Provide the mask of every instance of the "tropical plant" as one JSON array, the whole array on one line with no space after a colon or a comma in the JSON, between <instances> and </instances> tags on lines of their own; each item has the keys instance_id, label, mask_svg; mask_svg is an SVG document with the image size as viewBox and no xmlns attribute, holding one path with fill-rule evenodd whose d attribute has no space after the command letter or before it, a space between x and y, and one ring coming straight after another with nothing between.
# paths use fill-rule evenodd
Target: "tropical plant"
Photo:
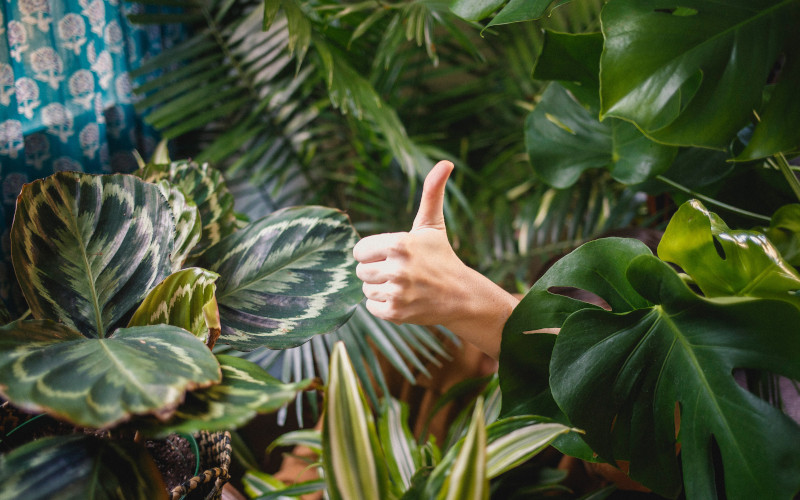
<instances>
[{"instance_id":1,"label":"tropical plant","mask_svg":"<svg viewBox=\"0 0 800 500\"><path fill-rule=\"evenodd\" d=\"M534 285L505 325L500 364L504 416L534 413L586 430L586 435L568 434L554 442L561 451L591 461L630 462L630 476L662 496L695 498L792 498L800 489L800 453L790 443L800 438L800 426L781 410L781 396L795 398L796 386L780 393L747 389L739 370L771 381L800 380L798 295L800 276L796 267L797 204L790 204L793 194L800 198L800 182L790 161L799 151L797 86L800 82L796 25L800 22L800 2L774 0L757 2L692 0L678 4L656 1L609 0L601 11L601 32L581 34L547 32L533 77L551 82L524 124L528 154L536 175L554 187L567 188L601 171L635 190L670 193L681 205L671 218L655 257L640 241L611 238L587 243L559 261ZM533 19L546 13L552 1L536 2L458 2L453 9L476 20L496 11L487 27ZM582 288L603 300L609 311L602 307L554 293L554 287ZM740 226L765 225L754 230L732 230L696 198L723 211ZM541 330L559 328L557 337Z\"/></svg>"},{"instance_id":2,"label":"tropical plant","mask_svg":"<svg viewBox=\"0 0 800 500\"><path fill-rule=\"evenodd\" d=\"M239 350L292 347L337 328L352 314L361 297L350 250L357 236L345 215L335 209L311 206L284 209L245 225L233 212L232 199L219 172L207 166L185 161L155 161L131 175L93 175L64 171L26 185L19 196L11 237L13 266L30 309L30 318L21 318L0 328L0 392L12 405L26 412L42 412L74 426L98 432L33 441L0 458L3 498L52 498L57 494L72 498L160 498L167 493L142 444L144 438L160 438L176 432L225 431L243 425L259 413L273 412L310 386L311 379L292 384L281 383L251 361L211 352L217 341ZM44 480L57 468L59 481Z\"/></svg>"},{"instance_id":3,"label":"tropical plant","mask_svg":"<svg viewBox=\"0 0 800 500\"><path fill-rule=\"evenodd\" d=\"M412 435L407 425L408 409L405 404L391 397L386 398L376 423L343 345L340 341L334 348L331 360L329 383L325 391L325 409L322 431L299 431L283 435L274 445L304 444L317 452L321 458L322 479L289 486L260 471L249 471L244 479L247 493L254 498L269 494L276 496L291 496L323 489L330 498L360 498L375 499L398 498L435 498L472 499L489 498L489 480L513 468L538 453L557 437L571 431L569 427L530 416L517 416L496 421L486 410L483 397L479 397L466 419L467 425L448 447L442 449L431 439L419 444Z\"/></svg>"}]
</instances>

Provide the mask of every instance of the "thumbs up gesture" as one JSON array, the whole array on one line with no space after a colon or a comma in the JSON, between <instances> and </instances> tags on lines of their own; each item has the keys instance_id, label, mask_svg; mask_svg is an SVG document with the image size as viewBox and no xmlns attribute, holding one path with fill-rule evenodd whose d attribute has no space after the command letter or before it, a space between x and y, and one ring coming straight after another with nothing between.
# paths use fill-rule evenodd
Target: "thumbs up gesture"
<instances>
[{"instance_id":1,"label":"thumbs up gesture","mask_svg":"<svg viewBox=\"0 0 800 500\"><path fill-rule=\"evenodd\" d=\"M435 165L426 178L417 215L409 232L379 234L362 239L354 248L353 253L359 263L356 270L357 276L362 280L367 309L377 317L397 323L444 326L496 359L499 355L500 341L503 327L518 300L489 280L463 263L454 252L447 237L443 209L445 186L453 167L452 162L442 161Z\"/></svg>"}]
</instances>

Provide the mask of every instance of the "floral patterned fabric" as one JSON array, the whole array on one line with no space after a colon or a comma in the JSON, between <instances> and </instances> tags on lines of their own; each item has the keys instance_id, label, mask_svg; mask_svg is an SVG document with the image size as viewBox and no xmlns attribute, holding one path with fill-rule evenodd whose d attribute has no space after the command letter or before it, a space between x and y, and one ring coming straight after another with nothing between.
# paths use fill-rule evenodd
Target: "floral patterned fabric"
<instances>
[{"instance_id":1,"label":"floral patterned fabric","mask_svg":"<svg viewBox=\"0 0 800 500\"><path fill-rule=\"evenodd\" d=\"M128 21L127 14L143 10L142 6L119 0L4 0L0 5L0 207L0 297L8 302L11 272L8 239L16 198L23 184L61 170L75 170L96 173L132 171L136 166L134 149L147 158L156 144L155 134L144 126L134 112L132 82L129 72L143 60L179 39L182 31L176 26L164 28L134 25Z\"/></svg>"}]
</instances>

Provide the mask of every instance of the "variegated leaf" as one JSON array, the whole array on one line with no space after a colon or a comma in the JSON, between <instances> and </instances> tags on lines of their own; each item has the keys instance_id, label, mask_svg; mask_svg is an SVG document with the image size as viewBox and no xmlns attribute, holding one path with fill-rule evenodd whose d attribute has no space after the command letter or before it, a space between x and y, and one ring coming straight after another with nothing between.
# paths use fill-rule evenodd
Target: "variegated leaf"
<instances>
[{"instance_id":1,"label":"variegated leaf","mask_svg":"<svg viewBox=\"0 0 800 500\"><path fill-rule=\"evenodd\" d=\"M193 162L183 160L160 165L152 164L134 173L148 182L155 182L165 179L177 187L190 199L195 203L198 208L202 222L202 235L200 240L193 250L193 255L201 253L205 248L216 243L236 229L237 223L234 211L234 200L226 185L221 173L206 164L199 165Z\"/></svg>"},{"instance_id":2,"label":"variegated leaf","mask_svg":"<svg viewBox=\"0 0 800 500\"><path fill-rule=\"evenodd\" d=\"M314 480L287 485L273 476L263 472L254 470L250 470L244 476L242 480L245 493L251 498L257 498L263 500L292 500L307 494L323 490L325 486L324 480Z\"/></svg>"},{"instance_id":3,"label":"variegated leaf","mask_svg":"<svg viewBox=\"0 0 800 500\"><path fill-rule=\"evenodd\" d=\"M361 284L355 275L355 261L352 256L352 249L357 236L346 215L331 208L308 206L280 210L241 229L207 250L198 260L198 265L220 274L217 293L222 325L222 341L240 350L250 350L263 346L280 349L301 345L315 335L332 332L349 318L362 298Z\"/></svg>"},{"instance_id":4,"label":"variegated leaf","mask_svg":"<svg viewBox=\"0 0 800 500\"><path fill-rule=\"evenodd\" d=\"M575 430L558 423L542 422L540 417L528 416L519 416L498 420L487 426L487 478L492 479L501 474L518 466L544 449L559 436Z\"/></svg>"},{"instance_id":5,"label":"variegated leaf","mask_svg":"<svg viewBox=\"0 0 800 500\"><path fill-rule=\"evenodd\" d=\"M199 211L195 203L186 197L179 188L172 186L167 180L161 180L157 185L168 202L173 214L175 226L173 250L171 258L173 272L180 270L190 253L200 240L202 232L202 223Z\"/></svg>"},{"instance_id":6,"label":"variegated leaf","mask_svg":"<svg viewBox=\"0 0 800 500\"><path fill-rule=\"evenodd\" d=\"M20 500L87 499L102 500L124 498L134 500L167 499L166 487L152 459L144 447L132 442L103 439L89 435L76 434L69 436L48 437L31 442L0 458L0 500Z\"/></svg>"},{"instance_id":7,"label":"variegated leaf","mask_svg":"<svg viewBox=\"0 0 800 500\"><path fill-rule=\"evenodd\" d=\"M323 441L323 454L322 458L329 497L333 500L345 499L383 500L388 497L388 479L384 457L380 448L373 418L357 379L343 342L336 342L331 359L328 387L326 393L322 435Z\"/></svg>"},{"instance_id":8,"label":"variegated leaf","mask_svg":"<svg viewBox=\"0 0 800 500\"><path fill-rule=\"evenodd\" d=\"M51 176L25 185L19 197L11 232L11 254L18 279L34 318L61 321L88 337L103 337L120 318L138 304L150 289L169 273L172 248L173 221L169 206L157 187L129 175L92 175L73 172L59 172Z\"/></svg>"},{"instance_id":9,"label":"variegated leaf","mask_svg":"<svg viewBox=\"0 0 800 500\"><path fill-rule=\"evenodd\" d=\"M401 491L409 488L413 477L420 465L418 449L416 442L408 426L408 405L389 396L384 402L383 407L378 423L378 428L381 445L388 458L387 463L389 473L393 483L399 486Z\"/></svg>"},{"instance_id":10,"label":"variegated leaf","mask_svg":"<svg viewBox=\"0 0 800 500\"><path fill-rule=\"evenodd\" d=\"M168 325L159 325L119 329L110 338L88 339L66 326L48 320L16 321L0 329L0 393L16 406L29 411L45 412L81 426L107 428L138 414L153 414L163 419L168 418L188 390L213 384L220 380L220 370L216 358L202 342L181 328Z\"/></svg>"},{"instance_id":11,"label":"variegated leaf","mask_svg":"<svg viewBox=\"0 0 800 500\"><path fill-rule=\"evenodd\" d=\"M267 450L269 452L278 447L293 446L305 446L318 455L322 455L321 432L316 429L300 429L300 430L289 432L280 436L271 443Z\"/></svg>"},{"instance_id":12,"label":"variegated leaf","mask_svg":"<svg viewBox=\"0 0 800 500\"><path fill-rule=\"evenodd\" d=\"M215 273L199 268L189 268L172 274L159 284L150 292L131 318L128 327L162 324L168 324L185 329L205 342L219 333L219 318L215 296L215 282L219 276Z\"/></svg>"},{"instance_id":13,"label":"variegated leaf","mask_svg":"<svg viewBox=\"0 0 800 500\"><path fill-rule=\"evenodd\" d=\"M305 380L295 383L282 383L256 364L238 357L226 355L217 355L222 372L222 381L210 387L188 393L185 402L179 406L169 421L143 430L148 434L160 436L172 433L192 433L202 430L212 431L232 429L245 424L258 414L273 412L296 398L298 392L306 389L312 384L312 380Z\"/></svg>"},{"instance_id":14,"label":"variegated leaf","mask_svg":"<svg viewBox=\"0 0 800 500\"><path fill-rule=\"evenodd\" d=\"M436 500L489 500L489 483L487 473L486 429L484 421L483 402L480 398L474 410L469 429L455 460L452 464L444 461L437 467L431 475L430 482L437 476L441 477L441 471L449 468L441 488L436 495Z\"/></svg>"}]
</instances>

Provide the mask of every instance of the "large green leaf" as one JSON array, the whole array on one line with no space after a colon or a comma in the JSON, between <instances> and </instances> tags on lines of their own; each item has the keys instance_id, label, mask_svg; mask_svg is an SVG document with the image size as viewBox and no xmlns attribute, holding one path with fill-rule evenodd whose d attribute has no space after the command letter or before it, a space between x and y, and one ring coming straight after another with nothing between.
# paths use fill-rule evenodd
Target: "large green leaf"
<instances>
[{"instance_id":1,"label":"large green leaf","mask_svg":"<svg viewBox=\"0 0 800 500\"><path fill-rule=\"evenodd\" d=\"M205 342L211 337L216 338L220 332L220 323L215 294L215 281L219 278L218 274L199 268L189 268L172 274L154 288L137 309L129 322L128 327L167 324L185 329Z\"/></svg>"},{"instance_id":2,"label":"large green leaf","mask_svg":"<svg viewBox=\"0 0 800 500\"><path fill-rule=\"evenodd\" d=\"M155 182L165 179L180 189L187 198L196 204L202 223L202 232L201 239L193 250L193 254L199 253L209 246L216 243L236 229L236 217L234 211L234 200L226 185L222 174L205 163L200 165L190 161L174 161L168 164L160 165L150 165L134 173L148 182Z\"/></svg>"},{"instance_id":3,"label":"large green leaf","mask_svg":"<svg viewBox=\"0 0 800 500\"><path fill-rule=\"evenodd\" d=\"M503 8L490 22L487 27L518 22L522 22L540 18L546 13L547 9L555 0L510 0ZM558 5L570 2L572 0L557 0Z\"/></svg>"},{"instance_id":4,"label":"large green leaf","mask_svg":"<svg viewBox=\"0 0 800 500\"><path fill-rule=\"evenodd\" d=\"M732 371L737 368L764 370L800 380L799 310L782 301L750 299L705 299L694 294L668 265L650 254L634 258L627 270L627 279L612 282L618 286L631 287L657 305L625 314L585 309L572 314L563 325L554 349L551 366L551 386L555 399L573 424L587 431L584 439L605 461L630 460L631 476L664 496L675 497L681 491L681 466L687 498L791 498L800 488L800 427L783 413L736 384ZM715 449L721 459L721 472L715 472ZM675 453L679 426L680 455ZM717 482L724 484L725 492L717 491Z\"/></svg>"},{"instance_id":5,"label":"large green leaf","mask_svg":"<svg viewBox=\"0 0 800 500\"><path fill-rule=\"evenodd\" d=\"M800 289L800 274L782 258L778 251L764 234L755 231L731 230L718 215L709 211L698 200L690 200L682 205L672 218L658 247L659 258L675 263L688 273L706 296L744 296L781 299L800 307L800 296L793 293Z\"/></svg>"},{"instance_id":6,"label":"large green leaf","mask_svg":"<svg viewBox=\"0 0 800 500\"><path fill-rule=\"evenodd\" d=\"M641 182L667 169L677 153L677 148L657 144L643 135L631 124L614 119L601 122L588 110L574 99L560 84L551 83L543 94L539 103L526 119L525 128L526 147L533 168L544 181L557 188L571 187L584 171L595 168L608 168L613 178L622 183L633 184Z\"/></svg>"},{"instance_id":7,"label":"large green leaf","mask_svg":"<svg viewBox=\"0 0 800 500\"><path fill-rule=\"evenodd\" d=\"M167 325L159 325L121 329L108 338L87 338L68 327L48 320L16 321L0 329L0 392L16 406L31 411L44 411L79 425L100 428L110 427L137 414L153 414L163 419L169 416L182 400L186 391L219 382L220 372L216 359L201 341L182 329Z\"/></svg>"},{"instance_id":8,"label":"large green leaf","mask_svg":"<svg viewBox=\"0 0 800 500\"><path fill-rule=\"evenodd\" d=\"M360 388L345 348L341 342L337 342L334 347L331 359L329 381L326 392L322 434L323 444L323 453L322 458L328 494L332 500L358 498L369 500L381 500L389 497L387 470L371 411Z\"/></svg>"},{"instance_id":9,"label":"large green leaf","mask_svg":"<svg viewBox=\"0 0 800 500\"><path fill-rule=\"evenodd\" d=\"M651 305L624 280L627 262L640 255L653 255L644 243L635 239L605 238L586 243L558 261L538 280L514 310L504 328L501 346L499 370L500 384L503 396L501 416L534 414L545 416L565 424L570 423L555 403L549 385L551 355L557 336L540 330L560 328L569 315L581 309L600 309L598 297L603 299L615 313L623 313ZM575 432L559 438L555 445L566 453L592 461L592 452ZM591 293L577 295L572 287ZM570 292L577 298L563 295Z\"/></svg>"},{"instance_id":10,"label":"large green leaf","mask_svg":"<svg viewBox=\"0 0 800 500\"><path fill-rule=\"evenodd\" d=\"M771 218L769 227L760 229L776 247L780 252L781 256L790 264L796 267L800 265L800 204L790 204L782 207L775 212Z\"/></svg>"},{"instance_id":11,"label":"large green leaf","mask_svg":"<svg viewBox=\"0 0 800 500\"><path fill-rule=\"evenodd\" d=\"M73 172L61 172L25 185L20 195L11 232L12 258L19 282L34 317L62 322L88 337L104 337L116 322L142 299L149 290L169 273L173 239L173 223L169 206L157 187L129 175L92 175Z\"/></svg>"},{"instance_id":12,"label":"large green leaf","mask_svg":"<svg viewBox=\"0 0 800 500\"><path fill-rule=\"evenodd\" d=\"M352 256L352 248L356 240L356 234L344 213L328 208L308 206L280 210L245 227L207 250L198 260L199 265L220 274L217 295L223 330L221 341L243 351L265 346L275 349L299 346L315 335L333 331L348 319L362 297L361 286L354 273L355 261Z\"/></svg>"},{"instance_id":13,"label":"large green leaf","mask_svg":"<svg viewBox=\"0 0 800 500\"><path fill-rule=\"evenodd\" d=\"M168 422L144 428L150 434L162 436L172 433L192 433L202 430L212 431L232 429L244 425L258 414L274 412L296 398L297 394L311 385L312 380L305 380L295 383L283 383L254 363L237 357L219 354L217 358L222 372L222 381L210 387L193 391L187 394L186 399L175 411L172 417Z\"/></svg>"},{"instance_id":14,"label":"large green leaf","mask_svg":"<svg viewBox=\"0 0 800 500\"><path fill-rule=\"evenodd\" d=\"M601 14L605 44L601 64L602 115L617 117L632 121L653 139L672 144L699 146L724 149L741 129L754 119L753 111L759 109L764 88L771 71L783 53L794 64L798 48L794 34L800 21L800 4L794 0L684 0L677 2L658 0L613 0L608 3ZM797 72L790 69L780 85L792 94L776 99L783 108L775 118L781 119L783 112L796 108L799 98ZM776 136L768 140L784 151L784 135L796 147L798 119L795 112L788 129L770 129ZM770 154L776 151L761 149L759 154ZM758 127L769 127L766 119Z\"/></svg>"},{"instance_id":15,"label":"large green leaf","mask_svg":"<svg viewBox=\"0 0 800 500\"><path fill-rule=\"evenodd\" d=\"M62 500L85 499L99 500L122 499L154 500L167 498L166 487L153 461L143 446L131 442L110 440L88 435L74 435L61 437L47 437L27 444L0 458L0 500Z\"/></svg>"}]
</instances>

